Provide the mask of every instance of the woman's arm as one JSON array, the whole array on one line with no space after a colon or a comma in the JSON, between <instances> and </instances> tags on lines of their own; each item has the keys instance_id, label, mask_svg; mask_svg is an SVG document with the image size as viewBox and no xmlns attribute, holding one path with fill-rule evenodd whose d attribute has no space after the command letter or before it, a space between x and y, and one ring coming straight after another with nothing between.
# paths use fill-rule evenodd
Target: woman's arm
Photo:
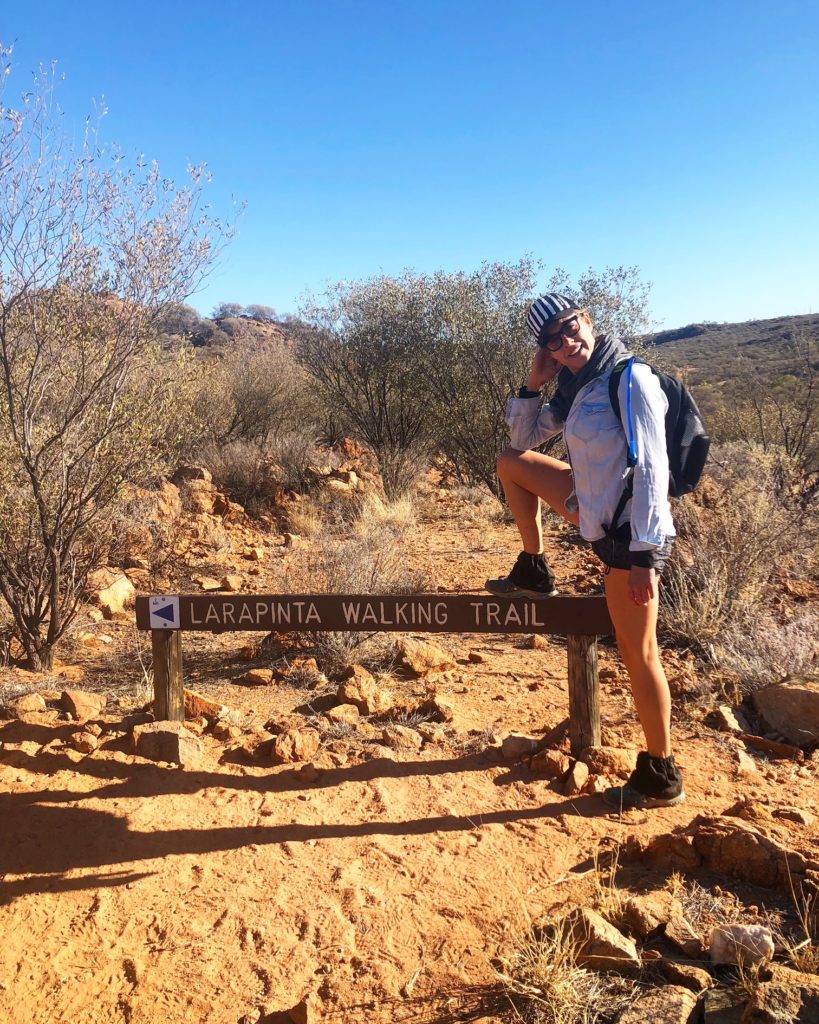
<instances>
[{"instance_id":1,"label":"woman's arm","mask_svg":"<svg viewBox=\"0 0 819 1024\"><path fill-rule=\"evenodd\" d=\"M538 349L535 354L525 388L533 397L511 398L507 406L506 421L510 431L510 442L512 447L520 451L525 451L537 447L563 430L563 424L552 412L547 404L539 407L539 394L543 387L558 374L561 367L546 348Z\"/></svg>"},{"instance_id":2,"label":"woman's arm","mask_svg":"<svg viewBox=\"0 0 819 1024\"><path fill-rule=\"evenodd\" d=\"M651 552L662 544L667 534L670 515L668 503L669 469L665 433L665 416L667 409L667 401L657 378L647 364L634 363L632 369L631 406L631 434L636 450L637 461L633 473L633 493L630 512L632 538L629 549L634 552ZM623 372L619 391L621 418L628 438L628 387L627 374Z\"/></svg>"}]
</instances>

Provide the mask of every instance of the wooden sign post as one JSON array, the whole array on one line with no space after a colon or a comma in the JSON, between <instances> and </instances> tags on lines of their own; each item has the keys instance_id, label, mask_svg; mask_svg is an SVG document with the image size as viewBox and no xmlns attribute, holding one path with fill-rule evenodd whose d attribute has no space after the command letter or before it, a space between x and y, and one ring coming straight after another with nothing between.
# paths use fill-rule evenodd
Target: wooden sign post
<instances>
[{"instance_id":1,"label":"wooden sign post","mask_svg":"<svg viewBox=\"0 0 819 1024\"><path fill-rule=\"evenodd\" d=\"M546 600L470 595L431 594L404 596L330 595L180 595L140 597L136 601L137 628L152 631L156 719L182 721L184 717L181 631L254 631L309 632L326 631L436 633L533 633L566 635L568 639L568 675L571 745L573 753L600 742L600 716L596 637L613 632L604 596L555 597Z\"/></svg>"}]
</instances>

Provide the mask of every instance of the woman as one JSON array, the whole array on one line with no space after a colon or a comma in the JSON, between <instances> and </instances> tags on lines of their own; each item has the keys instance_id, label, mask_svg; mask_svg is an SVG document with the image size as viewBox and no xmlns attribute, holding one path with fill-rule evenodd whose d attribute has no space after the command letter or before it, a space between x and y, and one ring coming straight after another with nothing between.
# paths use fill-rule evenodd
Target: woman
<instances>
[{"instance_id":1,"label":"woman","mask_svg":"<svg viewBox=\"0 0 819 1024\"><path fill-rule=\"evenodd\" d=\"M618 392L623 422L615 414L608 391L612 370L631 356L618 339L604 335L595 337L589 315L564 296L548 292L536 299L528 311L527 324L539 346L526 384L510 402L506 413L512 444L498 459L498 472L524 547L508 577L487 581L487 590L498 595L543 598L555 595L554 576L543 553L539 498L578 528L605 566L605 594L619 649L629 675L632 693L647 745L638 755L636 768L625 786L610 788L604 795L608 802L622 809L678 805L685 799L681 776L671 753L669 686L660 660L657 639L658 581L673 546L674 530L668 498L669 471L664 425L667 400L649 366L636 362L620 375ZM570 465L531 450L563 431ZM557 376L559 382L554 397L542 407L539 401L543 387ZM632 497L623 502L624 488L632 471ZM631 432L633 471L628 469L628 428Z\"/></svg>"}]
</instances>

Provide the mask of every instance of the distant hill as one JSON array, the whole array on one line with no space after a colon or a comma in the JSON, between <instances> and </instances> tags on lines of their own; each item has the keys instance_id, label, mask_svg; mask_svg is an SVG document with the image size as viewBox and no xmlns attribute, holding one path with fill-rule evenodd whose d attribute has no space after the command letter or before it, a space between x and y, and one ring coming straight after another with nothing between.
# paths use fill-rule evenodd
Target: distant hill
<instances>
[{"instance_id":1,"label":"distant hill","mask_svg":"<svg viewBox=\"0 0 819 1024\"><path fill-rule=\"evenodd\" d=\"M760 377L773 382L788 374L802 373L805 365L800 342L810 338L814 342L812 355L815 367L819 370L819 313L734 323L697 323L647 336L645 342L658 349L658 361L675 369L685 371L693 386L719 386L751 376Z\"/></svg>"}]
</instances>

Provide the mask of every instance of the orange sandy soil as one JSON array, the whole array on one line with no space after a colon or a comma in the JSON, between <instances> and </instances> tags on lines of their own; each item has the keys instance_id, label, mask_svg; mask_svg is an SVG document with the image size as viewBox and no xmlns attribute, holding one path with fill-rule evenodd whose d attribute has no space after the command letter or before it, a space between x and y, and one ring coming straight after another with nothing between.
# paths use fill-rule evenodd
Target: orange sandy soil
<instances>
[{"instance_id":1,"label":"orange sandy soil","mask_svg":"<svg viewBox=\"0 0 819 1024\"><path fill-rule=\"evenodd\" d=\"M40 722L1 722L0 793L3 829L0 850L0 1020L9 1024L191 1022L290 1021L287 1011L311 996L310 1021L501 1021L491 1004L492 958L510 948L529 920L594 897L594 858L601 848L683 826L700 814L717 814L748 793L776 805L815 806L816 758L805 766L757 758L759 774L740 776L732 749L703 722L703 706L685 695L676 701L676 745L689 794L684 806L618 819L596 794L570 798L523 766L504 764L479 733L544 732L566 717L566 643L555 637L546 650L530 650L521 636L442 636L434 638L459 658L459 672L442 690L457 712L444 742L426 744L421 753L393 752L354 739L328 740L316 758L317 781L303 782L298 767L224 761L225 745L205 733L206 758L199 770L182 770L133 757L122 734L85 757L59 743L78 728L52 712ZM486 576L508 569L518 549L514 528L462 515L457 502L431 493L407 558L430 573L442 591L479 591ZM283 684L247 690L234 682L251 664L239 656L246 634L184 636L186 683L242 712L250 725L307 704L314 693ZM114 726L140 686L136 631L130 622L92 625L114 642L68 646L61 656L86 671L83 686L111 693L104 720ZM616 651L601 643L603 743L638 748L640 735ZM592 555L551 519L546 541L564 591L596 591L602 582ZM259 575L244 575L245 591L266 592L290 552L272 547ZM690 656L667 651L666 666L676 693L695 683ZM620 883L634 888L661 887L666 877L661 870L626 866ZM245 573L251 564L226 552L190 565L190 577L230 565ZM2 681L59 691L66 679L6 671ZM398 698L410 705L426 691L423 679L394 682ZM468 663L471 650L489 655L481 665ZM758 891L745 897L758 903L777 895ZM792 824L795 841L805 839L806 827Z\"/></svg>"}]
</instances>

